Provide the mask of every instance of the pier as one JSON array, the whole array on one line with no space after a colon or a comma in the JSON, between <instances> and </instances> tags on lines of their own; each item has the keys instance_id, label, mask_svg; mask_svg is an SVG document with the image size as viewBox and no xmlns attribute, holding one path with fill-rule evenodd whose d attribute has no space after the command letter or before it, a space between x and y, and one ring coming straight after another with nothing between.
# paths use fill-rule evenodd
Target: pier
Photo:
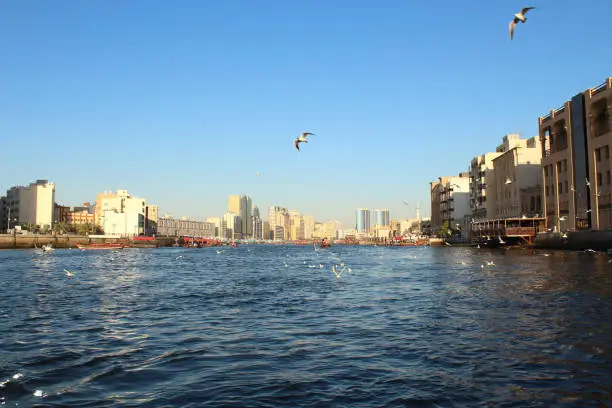
<instances>
[{"instance_id":1,"label":"pier","mask_svg":"<svg viewBox=\"0 0 612 408\"><path fill-rule=\"evenodd\" d=\"M545 218L511 218L480 220L479 221L473 220L471 224L471 244L489 247L508 246L518 246L529 247L533 246L535 238L538 233L546 231L545 222Z\"/></svg>"}]
</instances>

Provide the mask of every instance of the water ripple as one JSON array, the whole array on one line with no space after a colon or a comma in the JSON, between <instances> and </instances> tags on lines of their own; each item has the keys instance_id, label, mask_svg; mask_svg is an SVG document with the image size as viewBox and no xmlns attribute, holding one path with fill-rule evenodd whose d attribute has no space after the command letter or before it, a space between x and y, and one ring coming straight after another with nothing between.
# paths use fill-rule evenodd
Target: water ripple
<instances>
[{"instance_id":1,"label":"water ripple","mask_svg":"<svg viewBox=\"0 0 612 408\"><path fill-rule=\"evenodd\" d=\"M556 252L478 250L467 248L431 248L337 247L315 251L312 247L247 245L217 253L215 248L128 250L102 253L62 250L43 256L32 251L0 251L0 272L5 289L0 304L0 404L8 406L95 407L237 406L274 407L293 405L307 407L571 407L604 406L612 393L612 266L606 256ZM337 278L330 269L342 262L352 269ZM68 279L63 270L72 270L76 277Z\"/></svg>"}]
</instances>

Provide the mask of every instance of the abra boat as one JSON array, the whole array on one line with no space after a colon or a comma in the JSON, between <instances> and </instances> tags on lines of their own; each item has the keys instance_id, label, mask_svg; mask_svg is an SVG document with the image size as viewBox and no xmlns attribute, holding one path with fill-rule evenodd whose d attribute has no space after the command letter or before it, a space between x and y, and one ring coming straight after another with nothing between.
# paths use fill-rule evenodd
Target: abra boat
<instances>
[{"instance_id":1,"label":"abra boat","mask_svg":"<svg viewBox=\"0 0 612 408\"><path fill-rule=\"evenodd\" d=\"M97 244L93 243L91 244L75 244L76 247L81 250L114 250L123 249L124 245L123 244L115 243L109 243Z\"/></svg>"}]
</instances>

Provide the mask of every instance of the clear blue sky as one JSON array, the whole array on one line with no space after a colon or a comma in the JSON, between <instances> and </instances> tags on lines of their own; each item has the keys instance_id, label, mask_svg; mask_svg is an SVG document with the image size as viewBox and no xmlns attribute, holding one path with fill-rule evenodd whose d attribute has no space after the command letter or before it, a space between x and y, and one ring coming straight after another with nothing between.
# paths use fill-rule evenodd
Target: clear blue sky
<instances>
[{"instance_id":1,"label":"clear blue sky","mask_svg":"<svg viewBox=\"0 0 612 408\"><path fill-rule=\"evenodd\" d=\"M598 84L612 74L612 55L610 50L612 1L539 0L532 3L482 0L467 2L309 0L300 2L283 0L171 1L152 0L52 1L13 0L0 2L0 190L44 177L57 183L57 201L69 206L92 200L102 190L123 188L160 206L160 212L201 218L225 213L229 194L249 194L265 214L269 204L289 207L323 220L333 218L353 226L355 207L389 207L392 218L412 216L415 208L403 206L401 200L418 203L429 213L428 183L437 177L466 170L472 157L495 148L505 133L520 132L526 137L537 134L537 116L558 106L578 92ZM517 28L514 41L509 41L508 24L513 14L529 4L539 8L528 13L528 23ZM291 142L302 130L317 133L299 154Z\"/></svg>"}]
</instances>

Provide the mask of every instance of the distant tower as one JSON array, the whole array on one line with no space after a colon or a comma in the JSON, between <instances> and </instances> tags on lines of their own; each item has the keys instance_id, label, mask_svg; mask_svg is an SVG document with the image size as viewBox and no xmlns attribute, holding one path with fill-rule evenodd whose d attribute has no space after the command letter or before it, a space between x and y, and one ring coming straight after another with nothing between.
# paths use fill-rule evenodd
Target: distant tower
<instances>
[{"instance_id":1,"label":"distant tower","mask_svg":"<svg viewBox=\"0 0 612 408\"><path fill-rule=\"evenodd\" d=\"M417 228L417 230L420 235L421 231L421 224L420 207L420 203L418 203L416 207Z\"/></svg>"}]
</instances>

